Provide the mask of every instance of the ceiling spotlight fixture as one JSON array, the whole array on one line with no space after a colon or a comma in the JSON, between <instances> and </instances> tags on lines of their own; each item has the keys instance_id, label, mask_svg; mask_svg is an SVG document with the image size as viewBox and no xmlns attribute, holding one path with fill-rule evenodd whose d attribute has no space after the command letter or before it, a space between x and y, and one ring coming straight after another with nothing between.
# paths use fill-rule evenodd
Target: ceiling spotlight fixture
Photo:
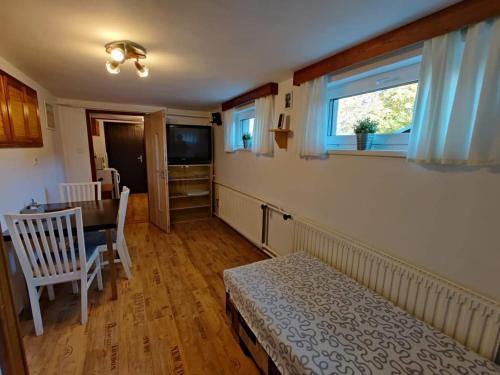
<instances>
[{"instance_id":1,"label":"ceiling spotlight fixture","mask_svg":"<svg viewBox=\"0 0 500 375\"><path fill-rule=\"evenodd\" d=\"M138 62L140 61L136 60L135 64L135 68L136 66L138 76L142 78L147 77L149 74L149 69L144 65Z\"/></svg>"},{"instance_id":2,"label":"ceiling spotlight fixture","mask_svg":"<svg viewBox=\"0 0 500 375\"><path fill-rule=\"evenodd\" d=\"M120 64L122 64L129 59L135 59L135 65L138 76L143 78L149 76L149 71L148 67L138 61L141 59L146 59L146 49L140 45L131 41L125 40L110 42L104 46L110 58L106 63L106 67L109 73L114 74L118 74L120 71Z\"/></svg>"}]
</instances>

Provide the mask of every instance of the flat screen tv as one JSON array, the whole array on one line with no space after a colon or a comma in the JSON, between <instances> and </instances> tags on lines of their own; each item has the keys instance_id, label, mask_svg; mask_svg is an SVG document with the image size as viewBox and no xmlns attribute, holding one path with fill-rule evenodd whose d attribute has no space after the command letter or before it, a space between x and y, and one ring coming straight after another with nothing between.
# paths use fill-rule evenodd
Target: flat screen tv
<instances>
[{"instance_id":1,"label":"flat screen tv","mask_svg":"<svg viewBox=\"0 0 500 375\"><path fill-rule=\"evenodd\" d=\"M212 164L212 130L211 126L181 125L167 125L167 151L168 163L171 165L194 164Z\"/></svg>"}]
</instances>

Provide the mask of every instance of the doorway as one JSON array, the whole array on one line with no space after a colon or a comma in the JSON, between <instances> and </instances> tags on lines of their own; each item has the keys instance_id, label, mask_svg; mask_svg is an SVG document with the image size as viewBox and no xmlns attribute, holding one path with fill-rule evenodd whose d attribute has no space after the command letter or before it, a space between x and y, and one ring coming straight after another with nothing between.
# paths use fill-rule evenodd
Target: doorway
<instances>
[{"instance_id":1,"label":"doorway","mask_svg":"<svg viewBox=\"0 0 500 375\"><path fill-rule=\"evenodd\" d=\"M131 194L143 193L147 193L147 183L146 166L144 142L144 124L131 124L125 123L104 121L105 141L108 162L108 166L119 171L122 186L126 186L131 190Z\"/></svg>"},{"instance_id":2,"label":"doorway","mask_svg":"<svg viewBox=\"0 0 500 375\"><path fill-rule=\"evenodd\" d=\"M129 198L126 220L127 223L147 222L149 217L147 176L144 140L144 114L134 113L87 110L87 125L89 137L89 148L92 177L93 181L101 181L103 199L115 198L119 197L119 191L126 185L131 191Z\"/></svg>"}]
</instances>

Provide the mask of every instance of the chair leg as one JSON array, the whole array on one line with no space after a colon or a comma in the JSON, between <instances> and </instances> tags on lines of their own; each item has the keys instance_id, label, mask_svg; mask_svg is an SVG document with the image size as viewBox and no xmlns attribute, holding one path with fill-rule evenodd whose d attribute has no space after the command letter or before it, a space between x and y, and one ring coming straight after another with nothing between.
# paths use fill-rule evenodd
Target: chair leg
<instances>
[{"instance_id":1,"label":"chair leg","mask_svg":"<svg viewBox=\"0 0 500 375\"><path fill-rule=\"evenodd\" d=\"M117 245L117 251L126 275L129 280L132 278L131 272L130 270L129 263L127 259L127 255L126 255L124 246L118 246L118 243Z\"/></svg>"},{"instance_id":2,"label":"chair leg","mask_svg":"<svg viewBox=\"0 0 500 375\"><path fill-rule=\"evenodd\" d=\"M47 287L48 297L50 301L53 301L55 298L54 286L52 285L47 285Z\"/></svg>"},{"instance_id":3,"label":"chair leg","mask_svg":"<svg viewBox=\"0 0 500 375\"><path fill-rule=\"evenodd\" d=\"M126 255L129 267L132 267L132 263L128 248L128 246L126 242L125 238L123 238L123 243L124 251Z\"/></svg>"},{"instance_id":4,"label":"chair leg","mask_svg":"<svg viewBox=\"0 0 500 375\"><path fill-rule=\"evenodd\" d=\"M77 281L73 281L72 284L73 294L78 294L79 292L78 283Z\"/></svg>"},{"instance_id":5,"label":"chair leg","mask_svg":"<svg viewBox=\"0 0 500 375\"><path fill-rule=\"evenodd\" d=\"M96 258L95 265L97 268L97 273L96 278L97 276L97 282L98 290L101 291L103 290L103 286L102 271L101 257L99 253L98 256Z\"/></svg>"},{"instance_id":6,"label":"chair leg","mask_svg":"<svg viewBox=\"0 0 500 375\"><path fill-rule=\"evenodd\" d=\"M43 335L43 326L40 309L39 300L37 289L35 286L29 285L28 290L33 317L35 332L37 336Z\"/></svg>"},{"instance_id":7,"label":"chair leg","mask_svg":"<svg viewBox=\"0 0 500 375\"><path fill-rule=\"evenodd\" d=\"M83 277L82 275L81 282L81 324L86 324L88 319L88 311L87 306L88 302L87 299L88 285L87 278L87 274L85 273Z\"/></svg>"}]
</instances>

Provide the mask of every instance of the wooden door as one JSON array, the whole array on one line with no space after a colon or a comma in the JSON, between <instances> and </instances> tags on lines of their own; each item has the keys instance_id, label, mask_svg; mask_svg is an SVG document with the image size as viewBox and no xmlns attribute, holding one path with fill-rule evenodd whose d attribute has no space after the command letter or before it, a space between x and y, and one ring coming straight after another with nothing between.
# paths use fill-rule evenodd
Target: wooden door
<instances>
[{"instance_id":1,"label":"wooden door","mask_svg":"<svg viewBox=\"0 0 500 375\"><path fill-rule=\"evenodd\" d=\"M148 188L150 222L167 232L170 232L169 204L168 195L168 181L166 139L166 123L164 111L144 115L144 127L146 151Z\"/></svg>"},{"instance_id":2,"label":"wooden door","mask_svg":"<svg viewBox=\"0 0 500 375\"><path fill-rule=\"evenodd\" d=\"M24 87L24 94L25 118L27 125L29 138L33 145L42 145L42 138L38 107L37 92L27 87Z\"/></svg>"},{"instance_id":3,"label":"wooden door","mask_svg":"<svg viewBox=\"0 0 500 375\"><path fill-rule=\"evenodd\" d=\"M0 75L0 144L4 144L9 143L11 139L10 134L10 130L8 114L6 101L5 94L5 89L4 80Z\"/></svg>"},{"instance_id":4,"label":"wooden door","mask_svg":"<svg viewBox=\"0 0 500 375\"><path fill-rule=\"evenodd\" d=\"M10 281L10 271L8 268L7 253L4 246L3 237L0 236L0 374L17 374L21 375L28 374L28 370L24 350L23 344L19 329L17 316L15 311Z\"/></svg>"},{"instance_id":5,"label":"wooden door","mask_svg":"<svg viewBox=\"0 0 500 375\"><path fill-rule=\"evenodd\" d=\"M11 127L12 139L14 143L25 143L30 142L29 129L25 114L24 97L24 87L22 83L6 75L4 78L7 106Z\"/></svg>"},{"instance_id":6,"label":"wooden door","mask_svg":"<svg viewBox=\"0 0 500 375\"><path fill-rule=\"evenodd\" d=\"M108 163L109 167L114 168L119 172L122 186L127 186L131 191L131 193L146 193L148 190L147 186L146 163L146 158L144 144L144 125L140 124L121 123L113 122L104 122L106 150L108 158Z\"/></svg>"}]
</instances>

